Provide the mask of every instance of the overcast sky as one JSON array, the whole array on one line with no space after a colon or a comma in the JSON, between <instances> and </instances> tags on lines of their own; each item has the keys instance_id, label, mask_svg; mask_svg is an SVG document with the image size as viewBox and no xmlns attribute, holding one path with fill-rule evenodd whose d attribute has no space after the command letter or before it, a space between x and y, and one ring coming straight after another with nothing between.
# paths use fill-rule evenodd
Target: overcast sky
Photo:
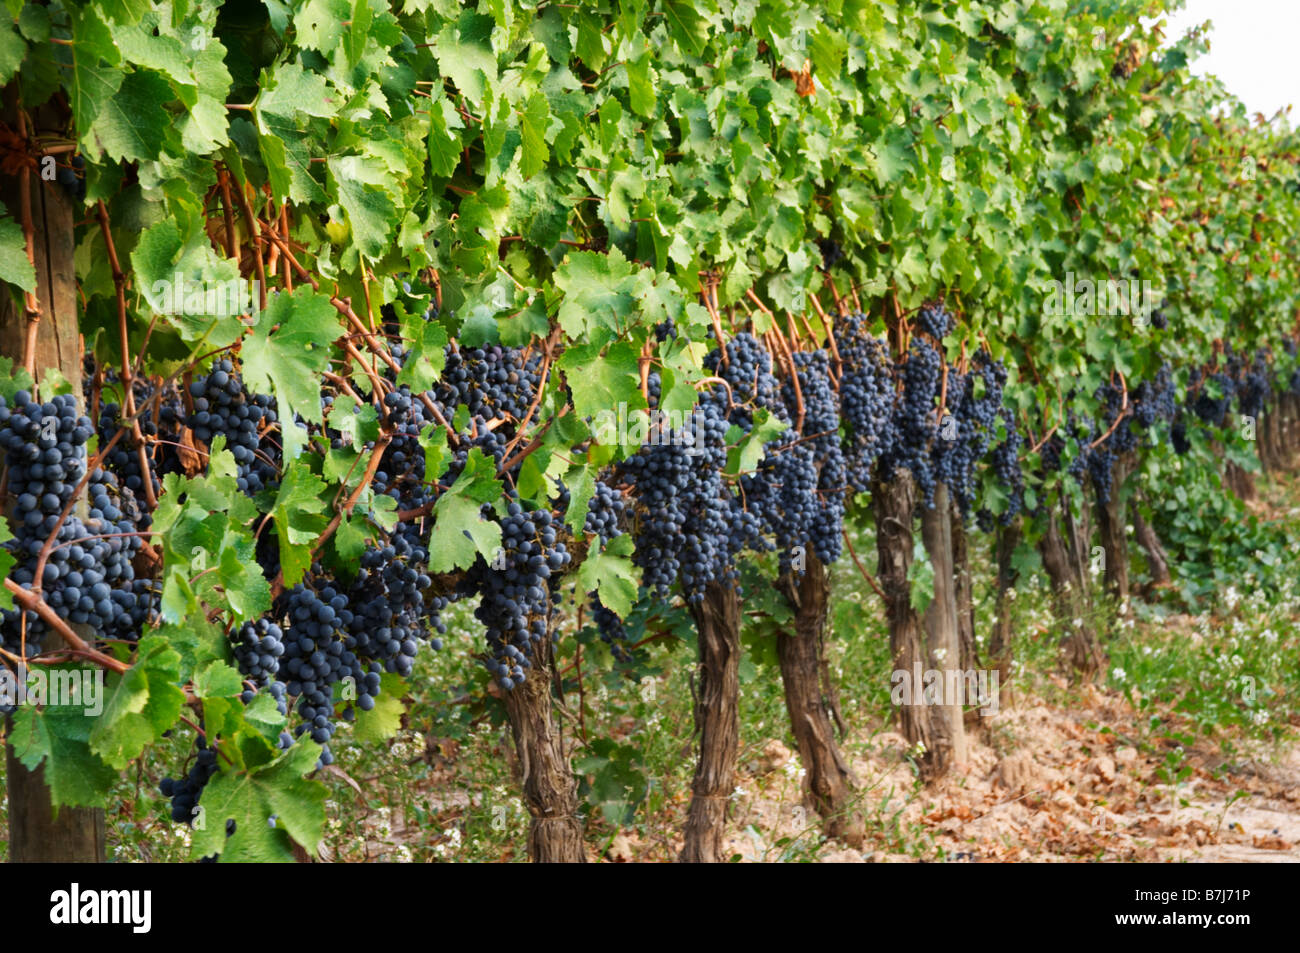
<instances>
[{"instance_id":1,"label":"overcast sky","mask_svg":"<svg viewBox=\"0 0 1300 953\"><path fill-rule=\"evenodd\" d=\"M1292 126L1300 125L1300 58L1297 54L1297 44L1300 40L1300 0L1189 0L1184 9L1168 17L1167 37L1171 40L1182 35L1189 28L1208 20L1213 21L1209 52L1193 63L1193 72L1217 75L1228 89L1244 102L1250 112L1260 111L1269 116L1289 103L1294 107L1287 118Z\"/></svg>"}]
</instances>

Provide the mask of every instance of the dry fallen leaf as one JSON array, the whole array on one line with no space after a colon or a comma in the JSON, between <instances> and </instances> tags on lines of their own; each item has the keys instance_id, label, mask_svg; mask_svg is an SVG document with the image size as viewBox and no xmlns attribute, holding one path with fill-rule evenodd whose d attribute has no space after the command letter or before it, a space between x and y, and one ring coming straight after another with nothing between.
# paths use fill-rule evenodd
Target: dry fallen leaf
<instances>
[{"instance_id":1,"label":"dry fallen leaf","mask_svg":"<svg viewBox=\"0 0 1300 953\"><path fill-rule=\"evenodd\" d=\"M209 450L199 441L195 438L191 429L186 426L182 431L179 443L178 456L186 476L194 476L202 472Z\"/></svg>"},{"instance_id":2,"label":"dry fallen leaf","mask_svg":"<svg viewBox=\"0 0 1300 953\"><path fill-rule=\"evenodd\" d=\"M800 71L788 70L789 75L795 80L797 94L802 97L810 97L816 94L815 84L812 78L810 61L806 59Z\"/></svg>"}]
</instances>

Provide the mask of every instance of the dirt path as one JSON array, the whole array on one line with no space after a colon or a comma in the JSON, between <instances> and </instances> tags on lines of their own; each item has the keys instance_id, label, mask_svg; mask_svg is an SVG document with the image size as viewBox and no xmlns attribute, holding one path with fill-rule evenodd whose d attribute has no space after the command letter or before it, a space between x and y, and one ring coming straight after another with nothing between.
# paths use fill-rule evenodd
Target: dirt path
<instances>
[{"instance_id":1,"label":"dirt path","mask_svg":"<svg viewBox=\"0 0 1300 953\"><path fill-rule=\"evenodd\" d=\"M1158 751L1141 741L1138 715L1123 696L1092 689L1069 710L1026 697L973 728L967 772L932 789L915 791L904 738L890 731L850 740L847 746L865 793L861 805L873 825L872 841L859 851L831 842L815 849L815 818L800 807L798 762L780 742L769 742L762 756L744 765L733 807L729 850L748 861L812 859L827 862L954 860L971 862L1044 861L1298 862L1300 852L1300 749L1267 750L1260 746L1230 763L1207 750L1189 750L1181 758L1164 738ZM620 838L609 859L646 860L635 840ZM1160 772L1168 764L1190 768L1175 790Z\"/></svg>"}]
</instances>

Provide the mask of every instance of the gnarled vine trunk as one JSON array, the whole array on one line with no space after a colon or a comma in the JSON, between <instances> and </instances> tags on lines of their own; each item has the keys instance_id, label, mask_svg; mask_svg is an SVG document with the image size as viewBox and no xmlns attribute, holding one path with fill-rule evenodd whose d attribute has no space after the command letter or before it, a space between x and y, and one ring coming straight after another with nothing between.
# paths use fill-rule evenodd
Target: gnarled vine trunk
<instances>
[{"instance_id":1,"label":"gnarled vine trunk","mask_svg":"<svg viewBox=\"0 0 1300 953\"><path fill-rule=\"evenodd\" d=\"M1244 502L1251 502L1257 500L1258 496L1254 474L1231 461L1226 461L1224 467L1224 482L1231 492Z\"/></svg>"},{"instance_id":2,"label":"gnarled vine trunk","mask_svg":"<svg viewBox=\"0 0 1300 953\"><path fill-rule=\"evenodd\" d=\"M823 819L826 835L841 838L854 847L861 846L866 832L861 816L851 812L851 802L858 782L836 742L833 723L834 701L826 696L824 636L830 594L828 574L822 563L810 552L802 576L787 575L778 580L778 587L795 613L795 633L782 632L777 635L777 650L787 709L804 770L804 797Z\"/></svg>"},{"instance_id":3,"label":"gnarled vine trunk","mask_svg":"<svg viewBox=\"0 0 1300 953\"><path fill-rule=\"evenodd\" d=\"M1099 535L1104 557L1103 576L1107 591L1121 604L1129 598L1129 567L1126 526L1126 500L1124 494L1126 480L1131 468L1131 460L1126 455L1116 459L1113 464L1109 499L1103 503L1099 498L1096 504Z\"/></svg>"},{"instance_id":4,"label":"gnarled vine trunk","mask_svg":"<svg viewBox=\"0 0 1300 953\"><path fill-rule=\"evenodd\" d=\"M909 577L914 547L913 520L916 492L911 476L901 471L890 482L873 481L872 496L877 530L878 576L885 600L893 666L892 685L910 685L909 704L898 705L901 732L910 743L924 745L918 760L920 776L927 782L943 777L954 763L964 759L964 736L959 705L954 719L950 705L925 705L922 684L915 684L917 673L957 666L959 658L951 574L950 527L946 507L928 510L922 521L927 550L938 555L941 565L936 566L935 595L925 625L912 606ZM947 649L942 655L935 655L936 649ZM948 579L941 581L945 565Z\"/></svg>"},{"instance_id":5,"label":"gnarled vine trunk","mask_svg":"<svg viewBox=\"0 0 1300 953\"><path fill-rule=\"evenodd\" d=\"M1082 542L1088 538L1073 516L1068 499L1061 495L1059 520L1065 525L1066 533L1062 534L1057 515L1048 510L1043 537L1038 544L1052 587L1055 612L1064 630L1061 640L1063 659L1069 669L1088 678L1095 676L1105 663L1093 624L1091 599Z\"/></svg>"},{"instance_id":6,"label":"gnarled vine trunk","mask_svg":"<svg viewBox=\"0 0 1300 953\"><path fill-rule=\"evenodd\" d=\"M942 482L936 487L934 507L921 507L921 523L922 539L933 571L933 595L924 615L928 668L943 673L943 697L940 704L932 705L932 722L936 726L939 748L935 758L936 777L940 777L953 768L964 765L968 757L963 719L963 698L952 694L950 689L965 685L963 651L958 615L957 588L949 491ZM948 672L956 672L957 678L949 679Z\"/></svg>"},{"instance_id":7,"label":"gnarled vine trunk","mask_svg":"<svg viewBox=\"0 0 1300 953\"><path fill-rule=\"evenodd\" d=\"M1011 604L1011 593L1018 581L1018 573L1013 564L1013 558L1021 537L1021 525L1018 517L1006 526L999 525L996 534L997 591L995 605L995 615L989 640L988 655L998 674L999 694L999 704L1004 703L1009 699L1010 691L1011 668L1013 662Z\"/></svg>"},{"instance_id":8,"label":"gnarled vine trunk","mask_svg":"<svg viewBox=\"0 0 1300 953\"><path fill-rule=\"evenodd\" d=\"M1284 470L1279 418L1280 398L1275 394L1269 400L1258 421L1256 450L1262 467L1266 473L1278 473Z\"/></svg>"},{"instance_id":9,"label":"gnarled vine trunk","mask_svg":"<svg viewBox=\"0 0 1300 953\"><path fill-rule=\"evenodd\" d=\"M954 499L950 508L954 591L956 610L956 621L960 648L961 668L970 672L980 668L979 655L975 632L975 610L973 598L973 585L969 562L969 545L965 522Z\"/></svg>"},{"instance_id":10,"label":"gnarled vine trunk","mask_svg":"<svg viewBox=\"0 0 1300 953\"><path fill-rule=\"evenodd\" d=\"M739 635L740 609L738 592L731 584L713 583L706 589L703 600L690 608L697 628L699 675L694 711L695 728L699 738L699 749L688 816L684 830L685 840L680 861L694 863L715 863L724 861L723 842L728 804L735 787L736 764L739 746L738 708L740 640Z\"/></svg>"},{"instance_id":11,"label":"gnarled vine trunk","mask_svg":"<svg viewBox=\"0 0 1300 953\"><path fill-rule=\"evenodd\" d=\"M1152 588L1168 587L1172 583L1167 555L1155 530L1143 517L1139 506L1134 505L1132 514L1135 532L1135 537L1145 553Z\"/></svg>"},{"instance_id":12,"label":"gnarled vine trunk","mask_svg":"<svg viewBox=\"0 0 1300 953\"><path fill-rule=\"evenodd\" d=\"M530 815L528 853L531 861L542 863L582 863L586 861L582 822L577 818L578 800L575 778L554 717L551 689L554 658L550 639L544 639L536 646L532 667L523 683L505 694L504 700L519 761L524 801Z\"/></svg>"}]
</instances>

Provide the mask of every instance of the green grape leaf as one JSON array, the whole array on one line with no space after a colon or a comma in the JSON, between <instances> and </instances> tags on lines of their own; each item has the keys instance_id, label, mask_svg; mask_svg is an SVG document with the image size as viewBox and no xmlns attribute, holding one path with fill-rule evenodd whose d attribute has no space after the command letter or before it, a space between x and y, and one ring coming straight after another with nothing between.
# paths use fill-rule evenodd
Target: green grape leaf
<instances>
[{"instance_id":1,"label":"green grape leaf","mask_svg":"<svg viewBox=\"0 0 1300 953\"><path fill-rule=\"evenodd\" d=\"M392 673L383 673L381 677L380 693L375 699L374 707L369 711L357 708L354 732L354 736L358 741L369 742L379 742L394 737L401 728L401 720L405 710L402 699L406 686L400 677Z\"/></svg>"},{"instance_id":2,"label":"green grape leaf","mask_svg":"<svg viewBox=\"0 0 1300 953\"><path fill-rule=\"evenodd\" d=\"M441 481L453 459L449 451L447 429L437 424L428 424L419 434L419 442L425 454L425 480L429 482Z\"/></svg>"},{"instance_id":3,"label":"green grape leaf","mask_svg":"<svg viewBox=\"0 0 1300 953\"><path fill-rule=\"evenodd\" d=\"M251 392L273 393L277 400L282 430L284 459L287 464L298 457L305 445L305 432L292 424L295 413L311 423L323 423L320 394L321 375L330 368L331 344L340 334L337 313L328 298L303 285L290 294L282 293L272 296L242 351L244 381Z\"/></svg>"},{"instance_id":4,"label":"green grape leaf","mask_svg":"<svg viewBox=\"0 0 1300 953\"><path fill-rule=\"evenodd\" d=\"M500 481L496 478L494 461L476 447L470 450L465 468L450 489L440 496L434 508L435 521L430 542L430 569L434 572L447 572L471 567L478 555L491 562L501 545L501 526L495 521L486 519L480 514L481 505L499 499L502 493Z\"/></svg>"},{"instance_id":5,"label":"green grape leaf","mask_svg":"<svg viewBox=\"0 0 1300 953\"><path fill-rule=\"evenodd\" d=\"M35 270L26 255L26 245L21 226L11 218L3 217L0 221L0 276L5 281L15 285L25 292L35 292L37 284Z\"/></svg>"},{"instance_id":6,"label":"green grape leaf","mask_svg":"<svg viewBox=\"0 0 1300 953\"><path fill-rule=\"evenodd\" d=\"M194 694L200 699L229 698L240 694L243 690L242 680L238 671L222 660L213 660L196 672L192 681Z\"/></svg>"},{"instance_id":7,"label":"green grape leaf","mask_svg":"<svg viewBox=\"0 0 1300 953\"><path fill-rule=\"evenodd\" d=\"M374 533L365 518L355 515L342 519L333 538L333 544L336 552L344 564L356 566L367 547L374 540Z\"/></svg>"},{"instance_id":8,"label":"green grape leaf","mask_svg":"<svg viewBox=\"0 0 1300 953\"><path fill-rule=\"evenodd\" d=\"M603 415L602 419L648 407L640 387L639 353L631 342L622 341L611 344L602 356L600 345L586 344L569 347L555 365L563 371L573 397L574 409L580 418Z\"/></svg>"},{"instance_id":9,"label":"green grape leaf","mask_svg":"<svg viewBox=\"0 0 1300 953\"><path fill-rule=\"evenodd\" d=\"M316 851L324 825L326 788L318 782L307 780L305 776L314 770L321 748L304 737L269 763L240 769L219 761L221 768L206 787L201 804L203 823L194 825L191 855L195 859L219 853L221 862L293 862L292 842L302 845L309 853ZM227 839L226 821L235 820L235 832Z\"/></svg>"},{"instance_id":10,"label":"green grape leaf","mask_svg":"<svg viewBox=\"0 0 1300 953\"><path fill-rule=\"evenodd\" d=\"M7 85L9 81L18 71L27 52L27 45L11 23L0 27L0 85Z\"/></svg>"},{"instance_id":11,"label":"green grape leaf","mask_svg":"<svg viewBox=\"0 0 1300 953\"><path fill-rule=\"evenodd\" d=\"M89 737L90 749L114 769L123 769L177 722L185 702L185 695L178 686L181 681L181 655L160 635L149 635L139 641L136 662L118 678Z\"/></svg>"},{"instance_id":12,"label":"green grape leaf","mask_svg":"<svg viewBox=\"0 0 1300 953\"><path fill-rule=\"evenodd\" d=\"M520 127L522 139L522 152L520 170L526 180L543 169L549 157L549 151L545 137L549 119L549 105L545 94L539 91L531 96L524 111L520 115Z\"/></svg>"},{"instance_id":13,"label":"green grape leaf","mask_svg":"<svg viewBox=\"0 0 1300 953\"><path fill-rule=\"evenodd\" d=\"M56 807L67 805L95 807L104 806L107 792L118 773L91 751L89 740L98 718L87 715L81 708L47 706L41 709L29 704L19 707L11 719L8 741L14 753L30 772L44 766L44 780L50 791L51 803Z\"/></svg>"},{"instance_id":14,"label":"green grape leaf","mask_svg":"<svg viewBox=\"0 0 1300 953\"><path fill-rule=\"evenodd\" d=\"M570 493L570 503L565 515L565 522L577 537L582 537L590 501L595 489L595 478L591 467L584 466L574 466L569 469L564 478L564 482Z\"/></svg>"},{"instance_id":15,"label":"green grape leaf","mask_svg":"<svg viewBox=\"0 0 1300 953\"><path fill-rule=\"evenodd\" d=\"M727 439L728 445L727 474L734 476L754 472L764 455L766 444L781 435L787 428L787 424L780 418L760 407L754 414L752 428L746 433L742 433L739 427L734 426L729 430Z\"/></svg>"},{"instance_id":16,"label":"green grape leaf","mask_svg":"<svg viewBox=\"0 0 1300 953\"><path fill-rule=\"evenodd\" d=\"M327 505L323 497L329 487L305 466L292 466L286 468L272 511L279 543L282 570L286 586L292 587L302 580L312 561L312 550L328 522L324 515Z\"/></svg>"},{"instance_id":17,"label":"green grape leaf","mask_svg":"<svg viewBox=\"0 0 1300 953\"><path fill-rule=\"evenodd\" d=\"M697 0L664 0L662 6L669 32L680 49L696 56L703 54L708 41L708 21L698 12L697 8L709 9L710 4L697 2Z\"/></svg>"},{"instance_id":18,"label":"green grape leaf","mask_svg":"<svg viewBox=\"0 0 1300 953\"><path fill-rule=\"evenodd\" d=\"M247 327L239 316L245 311L249 292L247 285L241 281L237 263L219 257L212 249L206 234L200 231L187 240L177 222L167 219L153 224L143 233L131 254L136 286L152 310L164 316L186 342L200 342L205 349L225 347L238 340Z\"/></svg>"},{"instance_id":19,"label":"green grape leaf","mask_svg":"<svg viewBox=\"0 0 1300 953\"><path fill-rule=\"evenodd\" d=\"M112 159L124 161L150 161L160 158L174 124L165 105L175 97L170 84L162 75L150 69L137 69L123 76L120 86L99 112L89 130L88 137Z\"/></svg>"},{"instance_id":20,"label":"green grape leaf","mask_svg":"<svg viewBox=\"0 0 1300 953\"><path fill-rule=\"evenodd\" d=\"M0 579L8 579L9 570L16 564L16 558L7 548L3 548L3 544L15 539L6 520L0 518ZM8 610L14 609L13 595L6 587L0 587L0 608Z\"/></svg>"},{"instance_id":21,"label":"green grape leaf","mask_svg":"<svg viewBox=\"0 0 1300 953\"><path fill-rule=\"evenodd\" d=\"M609 541L602 552L589 551L579 569L579 580L584 591L597 593L602 603L623 619L630 613L639 587L639 574L630 558L633 548L632 538L628 535L622 535Z\"/></svg>"},{"instance_id":22,"label":"green grape leaf","mask_svg":"<svg viewBox=\"0 0 1300 953\"><path fill-rule=\"evenodd\" d=\"M637 266L629 262L615 246L608 254L577 252L556 270L554 280L556 287L565 293L558 314L559 324L569 337L577 339L603 326L615 331L620 329L623 319L633 313L639 288Z\"/></svg>"},{"instance_id":23,"label":"green grape leaf","mask_svg":"<svg viewBox=\"0 0 1300 953\"><path fill-rule=\"evenodd\" d=\"M356 156L329 158L327 164L339 203L351 228L351 238L362 255L373 260L381 259L389 250L390 240L400 218L389 190L392 184L389 176L380 162Z\"/></svg>"},{"instance_id":24,"label":"green grape leaf","mask_svg":"<svg viewBox=\"0 0 1300 953\"><path fill-rule=\"evenodd\" d=\"M353 398L345 394L335 398L329 417L329 423L345 437L349 438L354 450L361 451L366 445L371 444L378 439L380 430L377 411L373 404L358 405Z\"/></svg>"}]
</instances>

